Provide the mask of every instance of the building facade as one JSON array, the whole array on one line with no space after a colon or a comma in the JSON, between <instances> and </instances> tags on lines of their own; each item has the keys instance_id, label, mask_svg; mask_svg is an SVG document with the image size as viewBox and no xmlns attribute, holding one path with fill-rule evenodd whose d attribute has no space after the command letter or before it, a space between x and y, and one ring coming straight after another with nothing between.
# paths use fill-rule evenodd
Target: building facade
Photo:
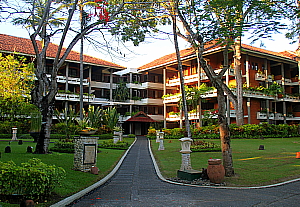
<instances>
[{"instance_id":1,"label":"building facade","mask_svg":"<svg viewBox=\"0 0 300 207\"><path fill-rule=\"evenodd\" d=\"M161 127L171 128L184 126L184 120L179 106L180 100L180 84L176 58L176 54L169 54L136 69L123 67L113 63L89 56L84 55L84 78L83 82L84 90L83 101L86 109L89 104L103 108L108 107L116 107L121 116L119 120L125 130L125 133L146 134L150 125L161 123ZM255 124L266 122L277 124L285 123L290 124L300 123L299 72L296 56L293 52L274 52L242 44L242 73L244 88L243 93L244 123ZM72 51L68 57L65 64L59 71L57 79L59 90L56 96L56 107L60 110L70 106L79 111L79 90L80 86L79 69L79 53ZM183 62L184 78L185 85L189 87L199 86L204 83L211 87L210 82L203 70L198 67L196 57L193 51L189 49L181 50L181 57ZM21 38L0 34L0 53L16 53L34 59L34 53L29 39ZM201 99L205 100L197 110L190 108L189 121L199 125L206 111L212 114L210 118L214 119L218 117L212 112L218 108L216 90L212 90L202 95ZM223 46L208 47L204 54L205 59L209 65L218 74L223 64ZM235 94L235 72L232 66L223 77L223 80ZM129 94L126 100L118 100L114 93L120 82L125 84ZM257 89L268 88L275 82L283 88L283 92L277 95L264 93ZM228 99L227 104L227 118L230 123L235 123L235 109ZM51 70L51 62L55 54L56 45L53 44L47 58L47 70ZM230 52L229 62L233 63L233 54Z\"/></svg>"},{"instance_id":2,"label":"building facade","mask_svg":"<svg viewBox=\"0 0 300 207\"><path fill-rule=\"evenodd\" d=\"M298 124L300 120L299 90L299 70L296 59L295 53L289 51L281 52L274 52L242 44L242 66L241 66L243 81L243 97L244 119L244 124L258 124L262 122L267 122L273 124ZM163 85L163 90L155 92L164 95L163 103L157 111L163 111L164 123L164 127L170 128L183 126L184 119L179 107L180 95L180 83L175 54L170 54L145 65L140 68L141 77L145 74L153 74L159 82ZM202 69L198 67L196 56L190 49L180 51L183 64L184 82L189 87L199 86L204 83L211 87L211 83ZM211 113L210 118L217 118L217 115L212 112L218 108L216 89L203 94L201 98L205 100L201 105L201 110L197 110L190 108L189 115L189 120L199 125L199 117L203 118L205 111ZM223 57L223 52L224 48L220 46L214 46L204 52L205 59L210 67L218 74L221 70L224 62ZM233 53L229 53L229 62L231 66L223 77L223 81L227 84L234 94L236 84L235 73L233 65ZM236 114L233 106L229 99L226 104L227 108L227 118L229 123L235 123ZM276 94L263 92L263 89L271 89L274 84L282 88L282 92Z\"/></svg>"}]
</instances>

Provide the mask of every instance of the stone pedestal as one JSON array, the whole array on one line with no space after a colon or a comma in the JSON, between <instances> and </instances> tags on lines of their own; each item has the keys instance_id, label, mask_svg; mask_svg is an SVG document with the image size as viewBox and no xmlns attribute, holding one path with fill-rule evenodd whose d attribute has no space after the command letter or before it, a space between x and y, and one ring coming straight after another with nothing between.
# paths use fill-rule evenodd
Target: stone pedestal
<instances>
[{"instance_id":1,"label":"stone pedestal","mask_svg":"<svg viewBox=\"0 0 300 207\"><path fill-rule=\"evenodd\" d=\"M115 136L114 134L113 139L113 143L116 144L119 140L119 136Z\"/></svg>"},{"instance_id":2,"label":"stone pedestal","mask_svg":"<svg viewBox=\"0 0 300 207\"><path fill-rule=\"evenodd\" d=\"M120 132L119 135L119 141L123 141L123 132Z\"/></svg>"},{"instance_id":3,"label":"stone pedestal","mask_svg":"<svg viewBox=\"0 0 300 207\"><path fill-rule=\"evenodd\" d=\"M164 132L159 132L159 146L158 150L164 150L165 149L164 146Z\"/></svg>"},{"instance_id":4,"label":"stone pedestal","mask_svg":"<svg viewBox=\"0 0 300 207\"><path fill-rule=\"evenodd\" d=\"M161 141L159 139L159 135L160 131L158 130L156 130L156 143L159 143Z\"/></svg>"},{"instance_id":5,"label":"stone pedestal","mask_svg":"<svg viewBox=\"0 0 300 207\"><path fill-rule=\"evenodd\" d=\"M191 144L193 140L189 138L182 138L178 140L181 141L181 148L182 148L180 152L182 153L182 161L180 170L177 171L177 177L184 180L188 180L191 181L195 179L199 179L200 178L202 173L200 171L194 170L192 169L191 164L190 153L192 152L190 149Z\"/></svg>"},{"instance_id":6,"label":"stone pedestal","mask_svg":"<svg viewBox=\"0 0 300 207\"><path fill-rule=\"evenodd\" d=\"M74 162L74 170L76 170L86 172L91 171L92 166L96 166L97 157L98 137L87 137L82 136L74 138L75 145Z\"/></svg>"},{"instance_id":7,"label":"stone pedestal","mask_svg":"<svg viewBox=\"0 0 300 207\"><path fill-rule=\"evenodd\" d=\"M190 154L192 151L190 149L191 143L193 140L189 138L182 138L178 140L181 141L181 148L182 148L180 152L182 153L182 161L180 171L192 170L190 158Z\"/></svg>"},{"instance_id":8,"label":"stone pedestal","mask_svg":"<svg viewBox=\"0 0 300 207\"><path fill-rule=\"evenodd\" d=\"M16 141L17 139L17 129L19 129L15 127L13 128L12 129L12 141Z\"/></svg>"},{"instance_id":9,"label":"stone pedestal","mask_svg":"<svg viewBox=\"0 0 300 207\"><path fill-rule=\"evenodd\" d=\"M177 177L183 180L185 180L192 181L196 179L200 179L202 174L202 172L201 171L193 170L188 170L184 171L178 170L177 173Z\"/></svg>"},{"instance_id":10,"label":"stone pedestal","mask_svg":"<svg viewBox=\"0 0 300 207\"><path fill-rule=\"evenodd\" d=\"M121 135L119 134L122 133L118 131L114 131L113 134L113 141L115 145L118 141L122 141L120 139Z\"/></svg>"}]
</instances>

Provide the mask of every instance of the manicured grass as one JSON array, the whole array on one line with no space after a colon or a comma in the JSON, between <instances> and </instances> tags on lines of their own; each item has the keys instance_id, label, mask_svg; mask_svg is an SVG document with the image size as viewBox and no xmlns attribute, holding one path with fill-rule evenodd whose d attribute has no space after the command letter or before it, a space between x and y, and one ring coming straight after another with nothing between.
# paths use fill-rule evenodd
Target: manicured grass
<instances>
[{"instance_id":1,"label":"manicured grass","mask_svg":"<svg viewBox=\"0 0 300 207\"><path fill-rule=\"evenodd\" d=\"M41 204L38 206L49 206L50 203L54 203L89 186L94 183L106 176L113 168L119 160L122 155L124 154L125 150L99 149L100 152L97 155L97 166L99 169L99 175L94 175L90 173L85 173L78 171L72 170L73 166L73 161L74 157L73 153L60 153L54 152L51 154L44 155L36 154L26 153L27 146L31 146L35 147L35 143L23 141L23 145L18 145L18 142L13 142L10 144L12 152L10 153L4 153L5 148L8 144L9 140L4 141L0 141L0 149L1 155L0 161L5 162L10 160L14 161L18 165L27 161L33 157L41 159L45 163L50 165L54 165L65 168L66 174L66 179L62 181L62 185L55 189L54 193L57 194L56 199L58 200L52 200L45 204ZM126 138L123 140L131 143L135 140L132 138ZM15 206L10 204L0 203L0 206ZM101 143L105 140L99 140L98 144ZM54 143L50 143L50 147L52 147Z\"/></svg>"},{"instance_id":2,"label":"manicured grass","mask_svg":"<svg viewBox=\"0 0 300 207\"><path fill-rule=\"evenodd\" d=\"M232 139L231 143L233 154L233 165L236 173L234 177L229 177L225 178L226 186L258 186L272 184L296 178L300 178L300 159L295 159L296 152L300 151L300 138L269 138L267 139ZM155 143L155 140L151 140L152 147L154 155L160 167L162 173L166 178L171 177L176 177L177 170L179 169L181 164L180 141L176 140L164 140L165 151L157 151L159 143ZM208 166L207 161L210 158L215 158L222 159L222 152L193 152L191 155L191 159L192 169L199 170ZM265 150L258 150L259 145L264 145ZM220 143L220 140L208 140L213 142Z\"/></svg>"}]
</instances>

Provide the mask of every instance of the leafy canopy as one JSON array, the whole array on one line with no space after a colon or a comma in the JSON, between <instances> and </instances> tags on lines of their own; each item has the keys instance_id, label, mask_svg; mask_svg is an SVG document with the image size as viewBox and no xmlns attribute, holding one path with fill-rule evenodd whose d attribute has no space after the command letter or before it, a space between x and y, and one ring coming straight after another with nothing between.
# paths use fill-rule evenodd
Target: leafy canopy
<instances>
[{"instance_id":1,"label":"leafy canopy","mask_svg":"<svg viewBox=\"0 0 300 207\"><path fill-rule=\"evenodd\" d=\"M22 100L29 95L31 90L33 86L34 76L34 72L33 74L34 67L33 63L26 63L26 59L23 57L18 57L13 55L9 55L5 56L0 53L0 90L1 98L3 99L18 100Z\"/></svg>"}]
</instances>

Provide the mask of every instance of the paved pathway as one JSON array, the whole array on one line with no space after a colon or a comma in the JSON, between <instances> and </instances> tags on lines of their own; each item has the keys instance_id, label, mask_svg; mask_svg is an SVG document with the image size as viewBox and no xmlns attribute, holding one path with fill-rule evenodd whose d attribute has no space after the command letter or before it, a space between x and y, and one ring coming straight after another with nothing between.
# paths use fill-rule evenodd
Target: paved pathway
<instances>
[{"instance_id":1,"label":"paved pathway","mask_svg":"<svg viewBox=\"0 0 300 207\"><path fill-rule=\"evenodd\" d=\"M156 174L152 160L148 148L148 140L144 137L139 137L127 155L122 165L113 178L106 183L75 202L71 206L77 207L96 206L139 206L143 207L150 206L156 207L165 206L212 206L216 207L223 206L234 206L238 207L247 206L263 206L290 207L300 206L300 182L295 182L275 187L256 189L226 189L186 186L171 184L160 180Z\"/></svg>"}]
</instances>

